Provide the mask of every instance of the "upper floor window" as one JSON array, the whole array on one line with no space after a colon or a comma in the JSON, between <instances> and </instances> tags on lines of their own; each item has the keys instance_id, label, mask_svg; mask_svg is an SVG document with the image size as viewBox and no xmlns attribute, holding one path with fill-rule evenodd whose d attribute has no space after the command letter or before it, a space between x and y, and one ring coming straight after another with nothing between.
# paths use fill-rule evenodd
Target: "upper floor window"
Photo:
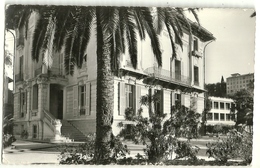
<instances>
[{"instance_id":1,"label":"upper floor window","mask_svg":"<svg viewBox=\"0 0 260 168\"><path fill-rule=\"evenodd\" d=\"M23 79L23 73L24 73L23 69L24 65L24 60L22 55L19 59L19 69L20 79Z\"/></svg>"},{"instance_id":2,"label":"upper floor window","mask_svg":"<svg viewBox=\"0 0 260 168\"><path fill-rule=\"evenodd\" d=\"M214 107L213 105L214 109L218 109L219 107L219 106L218 102L214 102Z\"/></svg>"},{"instance_id":3,"label":"upper floor window","mask_svg":"<svg viewBox=\"0 0 260 168\"><path fill-rule=\"evenodd\" d=\"M226 110L230 110L230 103L226 103Z\"/></svg>"},{"instance_id":4,"label":"upper floor window","mask_svg":"<svg viewBox=\"0 0 260 168\"><path fill-rule=\"evenodd\" d=\"M175 60L175 79L181 80L181 61L177 60Z\"/></svg>"},{"instance_id":5,"label":"upper floor window","mask_svg":"<svg viewBox=\"0 0 260 168\"><path fill-rule=\"evenodd\" d=\"M195 85L199 85L199 68L196 66L194 66L194 83Z\"/></svg>"},{"instance_id":6,"label":"upper floor window","mask_svg":"<svg viewBox=\"0 0 260 168\"><path fill-rule=\"evenodd\" d=\"M198 51L198 39L196 38L194 38L193 43L193 49L194 51Z\"/></svg>"},{"instance_id":7,"label":"upper floor window","mask_svg":"<svg viewBox=\"0 0 260 168\"><path fill-rule=\"evenodd\" d=\"M220 102L220 109L224 109L224 103L222 102Z\"/></svg>"}]
</instances>

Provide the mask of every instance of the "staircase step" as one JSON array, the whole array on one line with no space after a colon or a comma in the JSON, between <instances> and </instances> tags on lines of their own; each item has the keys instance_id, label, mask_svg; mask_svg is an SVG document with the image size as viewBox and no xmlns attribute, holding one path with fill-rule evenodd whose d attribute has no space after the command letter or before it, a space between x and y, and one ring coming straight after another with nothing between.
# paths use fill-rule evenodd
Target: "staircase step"
<instances>
[{"instance_id":1,"label":"staircase step","mask_svg":"<svg viewBox=\"0 0 260 168\"><path fill-rule=\"evenodd\" d=\"M74 140L75 141L85 141L86 138L84 134L81 132L75 127L66 120L61 120L62 123L61 132L62 135Z\"/></svg>"}]
</instances>

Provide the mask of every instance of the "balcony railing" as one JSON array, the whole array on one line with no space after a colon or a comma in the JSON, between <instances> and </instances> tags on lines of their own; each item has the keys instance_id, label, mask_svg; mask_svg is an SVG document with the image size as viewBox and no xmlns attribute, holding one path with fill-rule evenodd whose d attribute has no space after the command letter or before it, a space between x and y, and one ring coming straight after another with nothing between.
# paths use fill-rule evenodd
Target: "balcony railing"
<instances>
[{"instance_id":1,"label":"balcony railing","mask_svg":"<svg viewBox=\"0 0 260 168\"><path fill-rule=\"evenodd\" d=\"M190 78L186 76L175 73L172 72L172 74L169 70L161 69L160 69L156 67L149 67L151 68L147 68L144 72L151 76L164 80L166 80L174 83L176 82L184 84L190 85Z\"/></svg>"},{"instance_id":2,"label":"balcony railing","mask_svg":"<svg viewBox=\"0 0 260 168\"><path fill-rule=\"evenodd\" d=\"M15 77L15 82L23 81L23 73L18 73L20 74L16 74Z\"/></svg>"},{"instance_id":3,"label":"balcony railing","mask_svg":"<svg viewBox=\"0 0 260 168\"><path fill-rule=\"evenodd\" d=\"M48 74L52 76L54 75L59 76L64 76L63 69L54 67L53 67L48 70ZM43 74L42 69L42 67L35 69L35 76L40 75L38 74Z\"/></svg>"}]
</instances>

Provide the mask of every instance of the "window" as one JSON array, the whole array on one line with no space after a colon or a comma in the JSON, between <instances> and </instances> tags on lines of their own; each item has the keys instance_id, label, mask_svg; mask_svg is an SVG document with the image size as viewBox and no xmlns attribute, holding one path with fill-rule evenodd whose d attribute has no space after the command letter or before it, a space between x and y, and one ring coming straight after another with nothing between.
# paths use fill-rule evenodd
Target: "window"
<instances>
[{"instance_id":1,"label":"window","mask_svg":"<svg viewBox=\"0 0 260 168\"><path fill-rule=\"evenodd\" d=\"M19 69L20 75L20 79L23 79L23 72L24 74L23 70L24 62L23 57L22 55L19 59L21 60L19 60L20 62Z\"/></svg>"},{"instance_id":2,"label":"window","mask_svg":"<svg viewBox=\"0 0 260 168\"><path fill-rule=\"evenodd\" d=\"M208 113L207 116L207 120L213 120L213 117L212 113Z\"/></svg>"},{"instance_id":3,"label":"window","mask_svg":"<svg viewBox=\"0 0 260 168\"><path fill-rule=\"evenodd\" d=\"M224 103L222 102L220 102L220 109L224 109Z\"/></svg>"},{"instance_id":4,"label":"window","mask_svg":"<svg viewBox=\"0 0 260 168\"><path fill-rule=\"evenodd\" d=\"M225 116L222 112L220 115L220 120L224 121L225 117Z\"/></svg>"},{"instance_id":5,"label":"window","mask_svg":"<svg viewBox=\"0 0 260 168\"><path fill-rule=\"evenodd\" d=\"M38 84L35 84L33 87L33 109L38 109Z\"/></svg>"},{"instance_id":6,"label":"window","mask_svg":"<svg viewBox=\"0 0 260 168\"><path fill-rule=\"evenodd\" d=\"M126 84L125 85L125 92L126 102L126 106L124 107L129 108L135 109L134 108L134 85Z\"/></svg>"},{"instance_id":7,"label":"window","mask_svg":"<svg viewBox=\"0 0 260 168\"><path fill-rule=\"evenodd\" d=\"M26 112L26 92L21 92L20 95L20 109L21 117L25 117L24 116Z\"/></svg>"},{"instance_id":8,"label":"window","mask_svg":"<svg viewBox=\"0 0 260 168\"><path fill-rule=\"evenodd\" d=\"M175 60L175 79L180 80L181 80L181 61L177 60Z\"/></svg>"},{"instance_id":9,"label":"window","mask_svg":"<svg viewBox=\"0 0 260 168\"><path fill-rule=\"evenodd\" d=\"M231 117L230 119L230 114L226 114L226 121L230 121Z\"/></svg>"},{"instance_id":10,"label":"window","mask_svg":"<svg viewBox=\"0 0 260 168\"><path fill-rule=\"evenodd\" d=\"M194 38L193 43L193 49L194 51L198 51L198 39L196 38Z\"/></svg>"},{"instance_id":11,"label":"window","mask_svg":"<svg viewBox=\"0 0 260 168\"><path fill-rule=\"evenodd\" d=\"M214 120L217 120L218 122L219 118L219 113L214 113Z\"/></svg>"},{"instance_id":12,"label":"window","mask_svg":"<svg viewBox=\"0 0 260 168\"><path fill-rule=\"evenodd\" d=\"M85 110L86 102L86 85L83 85L79 86L79 105L80 115L85 115L86 113L86 108Z\"/></svg>"},{"instance_id":13,"label":"window","mask_svg":"<svg viewBox=\"0 0 260 168\"><path fill-rule=\"evenodd\" d=\"M175 93L175 106L177 104L181 105L181 94Z\"/></svg>"},{"instance_id":14,"label":"window","mask_svg":"<svg viewBox=\"0 0 260 168\"><path fill-rule=\"evenodd\" d=\"M219 102L214 102L214 109L218 109L219 108L218 103Z\"/></svg>"},{"instance_id":15,"label":"window","mask_svg":"<svg viewBox=\"0 0 260 168\"><path fill-rule=\"evenodd\" d=\"M194 66L194 83L195 85L199 85L199 68L196 66Z\"/></svg>"},{"instance_id":16,"label":"window","mask_svg":"<svg viewBox=\"0 0 260 168\"><path fill-rule=\"evenodd\" d=\"M37 125L33 125L33 133L32 138L37 138L37 131L38 133L37 129Z\"/></svg>"},{"instance_id":17,"label":"window","mask_svg":"<svg viewBox=\"0 0 260 168\"><path fill-rule=\"evenodd\" d=\"M226 110L230 110L230 103L226 103Z\"/></svg>"},{"instance_id":18,"label":"window","mask_svg":"<svg viewBox=\"0 0 260 168\"><path fill-rule=\"evenodd\" d=\"M155 98L154 103L154 109L155 113L159 114L159 115L163 114L163 91L161 90L155 90L154 93Z\"/></svg>"}]
</instances>

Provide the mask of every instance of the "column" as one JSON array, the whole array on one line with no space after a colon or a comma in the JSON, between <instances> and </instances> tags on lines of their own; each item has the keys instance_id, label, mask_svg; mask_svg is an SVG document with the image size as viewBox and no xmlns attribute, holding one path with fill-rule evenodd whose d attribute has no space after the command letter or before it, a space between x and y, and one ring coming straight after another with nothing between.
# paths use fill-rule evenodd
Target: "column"
<instances>
[{"instance_id":1,"label":"column","mask_svg":"<svg viewBox=\"0 0 260 168\"><path fill-rule=\"evenodd\" d=\"M45 77L42 77L42 76L37 79L38 89L38 111L40 119L43 119L44 113L44 109L47 109L47 101L50 99L47 97L48 93L48 85L47 80L49 80Z\"/></svg>"}]
</instances>

